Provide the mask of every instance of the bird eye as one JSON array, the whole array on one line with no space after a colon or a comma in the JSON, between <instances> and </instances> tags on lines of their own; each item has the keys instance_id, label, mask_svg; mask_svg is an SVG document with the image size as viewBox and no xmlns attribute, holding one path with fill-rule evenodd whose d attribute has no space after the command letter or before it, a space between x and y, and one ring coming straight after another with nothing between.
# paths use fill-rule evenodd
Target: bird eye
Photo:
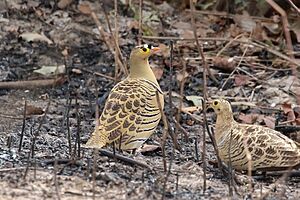
<instances>
[{"instance_id":1,"label":"bird eye","mask_svg":"<svg viewBox=\"0 0 300 200\"><path fill-rule=\"evenodd\" d=\"M147 52L147 48L143 47L142 50L145 52Z\"/></svg>"},{"instance_id":2,"label":"bird eye","mask_svg":"<svg viewBox=\"0 0 300 200\"><path fill-rule=\"evenodd\" d=\"M213 105L216 106L218 105L218 102L216 101L214 101Z\"/></svg>"}]
</instances>

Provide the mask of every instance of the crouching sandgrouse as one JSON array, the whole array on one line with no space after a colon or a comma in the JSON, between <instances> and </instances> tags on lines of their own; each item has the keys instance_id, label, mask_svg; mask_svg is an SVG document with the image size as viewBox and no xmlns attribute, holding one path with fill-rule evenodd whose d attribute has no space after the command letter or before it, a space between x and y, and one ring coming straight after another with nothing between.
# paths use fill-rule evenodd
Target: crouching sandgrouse
<instances>
[{"instance_id":1,"label":"crouching sandgrouse","mask_svg":"<svg viewBox=\"0 0 300 200\"><path fill-rule=\"evenodd\" d=\"M241 124L234 120L230 103L222 98L217 100L213 100L210 104L210 107L213 108L217 116L215 137L221 160L228 164L229 160L229 153L231 158L232 167L238 170L248 170L249 157L247 159L247 149L251 156L251 169L264 171L271 170L279 170L298 167L300 164L300 145L279 132L269 128L258 125Z\"/></svg>"}]
</instances>

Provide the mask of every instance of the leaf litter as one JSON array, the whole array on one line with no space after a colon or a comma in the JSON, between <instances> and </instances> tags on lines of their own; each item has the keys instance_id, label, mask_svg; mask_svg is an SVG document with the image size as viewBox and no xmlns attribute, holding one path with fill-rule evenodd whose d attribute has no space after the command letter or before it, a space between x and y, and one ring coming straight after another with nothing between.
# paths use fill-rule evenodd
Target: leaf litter
<instances>
[{"instance_id":1,"label":"leaf litter","mask_svg":"<svg viewBox=\"0 0 300 200\"><path fill-rule=\"evenodd\" d=\"M56 77L57 66L64 66L63 75L69 82L59 84L57 88L20 90L0 90L0 161L1 187L0 198L9 199L57 199L57 194L62 199L92 199L93 191L98 199L157 199L162 197L165 175L163 169L162 154L157 144L161 141L163 126L159 126L157 132L148 140L142 155L135 158L157 168L150 171L102 156L98 156L94 190L92 179L93 151L81 149L81 156L78 162L62 162L76 157L76 132L80 133L80 141L83 145L93 130L95 123L97 95L102 99L98 109L102 110L105 98L114 84L113 79L106 78L115 76L115 64L113 56L105 45L99 31L90 15L93 10L98 18L106 39L109 43L113 43L102 6L98 1L85 1L79 4L75 1L62 0L56 5L51 1L24 1L14 0L1 7L0 56L1 82L46 78L49 75ZM208 13L198 12L196 18L196 29L212 72L220 82L219 85L208 79L208 96L215 98L223 97L232 101L235 115L240 122L261 124L273 128L280 125L300 126L300 89L299 74L293 74L293 64L285 58L285 42L280 18L273 16L256 18L243 11L235 15L216 15L214 10ZM143 26L144 36L157 36L151 39L144 37L144 42L148 42L161 46L161 55L150 58L163 91L168 91L168 86L172 84L172 99L175 107L171 110L166 107L166 113L181 112L180 125L188 132L188 142L180 132L178 138L182 151L172 152L172 141L169 137L166 146L168 164L174 154L172 170L165 189L165 198L194 199L206 198L217 199L228 197L227 179L213 165L208 165L207 176L207 190L203 193L203 172L202 163L197 160L194 143L202 140L201 127L197 122L202 120L200 99L203 95L202 88L202 67L193 38L189 7L185 4L174 7L166 1L144 2L145 18ZM247 181L242 185L238 185L238 191L243 198L251 193L253 198L260 198L262 194L268 194L270 198L280 198L284 195L290 199L299 197L299 177L288 178L287 183L278 183L272 179L260 181L250 179L254 183L253 191L247 191ZM138 37L138 1L132 1L131 5L126 5L119 2L119 41L122 54L127 58ZM299 63L299 32L294 12L289 12L291 31L295 33L295 61ZM173 83L168 82L171 69L169 40L161 40L160 36L182 38L187 40L174 40L173 71ZM28 103L27 114L21 151L17 152L22 132L22 123L25 99ZM107 15L112 27L114 22L113 1L105 1ZM207 160L215 160L215 153L207 138ZM208 113L209 123L213 125L215 116ZM203 8L211 8L212 2L208 0ZM185 81L182 95L179 89L183 80ZM41 77L33 75L40 67ZM32 145L35 137L34 154L32 159ZM182 59L186 61L186 70L183 69ZM49 112L44 111L50 101ZM246 175L238 174L239 179L243 179ZM199 152L203 144L199 143ZM183 104L179 111L181 100ZM177 126L172 121L171 126ZM53 164L57 159L58 165ZM50 72L45 69L51 67Z\"/></svg>"}]
</instances>

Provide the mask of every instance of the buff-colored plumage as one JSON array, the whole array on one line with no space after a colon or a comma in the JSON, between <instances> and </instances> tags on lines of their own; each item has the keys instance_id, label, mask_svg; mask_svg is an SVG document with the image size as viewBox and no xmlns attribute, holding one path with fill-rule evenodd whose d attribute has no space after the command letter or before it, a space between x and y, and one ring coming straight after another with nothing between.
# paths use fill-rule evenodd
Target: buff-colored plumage
<instances>
[{"instance_id":1,"label":"buff-colored plumage","mask_svg":"<svg viewBox=\"0 0 300 200\"><path fill-rule=\"evenodd\" d=\"M138 148L148 139L155 130L161 118L161 114L156 95L158 93L161 104L163 108L163 95L159 85L149 65L148 58L160 48L143 45L142 46L138 46L133 49L130 56L130 73L128 77L114 86L109 95L102 113L99 119L99 125L93 133L91 137L86 144L86 147L97 148L101 148L108 144L115 142L115 146L118 148L120 146L122 150L130 150Z\"/></svg>"},{"instance_id":2,"label":"buff-colored plumage","mask_svg":"<svg viewBox=\"0 0 300 200\"><path fill-rule=\"evenodd\" d=\"M251 156L251 169L264 171L271 170L276 170L287 169L291 167L298 167L300 164L300 145L279 132L269 128L258 125L253 125L237 123L234 119L230 103L224 99L213 100L209 107L213 108L217 115L215 137L221 160L228 164L229 160L229 156L230 136L231 138L231 147L230 152L232 167L238 170L248 170L248 166L249 158L247 158L247 149Z\"/></svg>"}]
</instances>

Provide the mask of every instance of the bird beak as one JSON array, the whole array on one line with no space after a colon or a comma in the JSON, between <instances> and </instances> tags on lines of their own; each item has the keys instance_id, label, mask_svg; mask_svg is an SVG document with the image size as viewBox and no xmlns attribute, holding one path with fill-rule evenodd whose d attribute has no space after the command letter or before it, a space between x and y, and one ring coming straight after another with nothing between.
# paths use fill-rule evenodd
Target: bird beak
<instances>
[{"instance_id":1,"label":"bird beak","mask_svg":"<svg viewBox=\"0 0 300 200\"><path fill-rule=\"evenodd\" d=\"M159 52L160 50L160 48L158 47L152 47L151 50L152 55L153 54Z\"/></svg>"}]
</instances>

